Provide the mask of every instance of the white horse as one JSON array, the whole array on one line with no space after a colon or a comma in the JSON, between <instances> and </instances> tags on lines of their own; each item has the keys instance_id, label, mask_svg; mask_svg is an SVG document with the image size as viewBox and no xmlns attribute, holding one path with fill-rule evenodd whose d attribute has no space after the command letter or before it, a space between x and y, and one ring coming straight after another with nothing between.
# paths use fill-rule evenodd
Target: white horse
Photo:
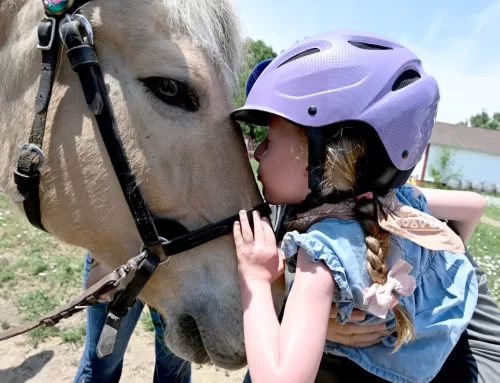
<instances>
[{"instance_id":1,"label":"white horse","mask_svg":"<svg viewBox=\"0 0 500 383\"><path fill-rule=\"evenodd\" d=\"M233 107L231 88L236 82L243 47L237 18L229 0L94 0L84 6L81 11L94 27L96 48L121 138L135 176L154 215L174 218L192 230L252 208L261 202L239 127L228 118ZM41 174L40 198L42 223L48 232L63 241L86 249L107 268L113 269L137 254L142 243L92 114L87 107L78 77L70 66L65 52L61 51L43 145L47 160ZM199 363L210 361L224 368L235 369L246 364L236 257L232 235L227 235L172 257L169 262L157 269L139 297L156 309L167 319L166 345L181 358ZM37 48L37 27L44 14L42 0L0 0L0 190L14 197L16 190L13 175L18 159L18 146L27 141L34 115L34 103L40 76L41 55ZM194 112L172 104L157 95L163 89L153 89L154 84L142 81L150 77L175 79L189 86L199 100L200 108ZM277 311L282 307L283 284L279 282L274 292Z\"/></svg>"}]
</instances>

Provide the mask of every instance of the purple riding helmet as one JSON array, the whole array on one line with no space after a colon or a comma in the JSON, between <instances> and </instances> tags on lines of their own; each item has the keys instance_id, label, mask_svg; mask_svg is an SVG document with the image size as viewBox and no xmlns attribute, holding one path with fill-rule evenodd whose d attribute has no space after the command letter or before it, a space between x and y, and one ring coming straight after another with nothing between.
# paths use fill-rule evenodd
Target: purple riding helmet
<instances>
[{"instance_id":1,"label":"purple riding helmet","mask_svg":"<svg viewBox=\"0 0 500 383\"><path fill-rule=\"evenodd\" d=\"M255 67L247 83L247 99L245 105L231 113L234 119L256 125L267 125L268 113L280 116L306 129L309 141L309 187L317 197L323 176L323 160L326 140L331 133L342 126L354 126L364 134L374 134L370 141L371 153L367 153L367 162L354 190L333 199L340 200L369 191L382 193L405 183L424 152L435 122L440 95L437 80L424 72L420 59L411 51L395 41L377 35L350 31L333 31L304 39L283 52L273 60L266 60Z\"/></svg>"}]
</instances>

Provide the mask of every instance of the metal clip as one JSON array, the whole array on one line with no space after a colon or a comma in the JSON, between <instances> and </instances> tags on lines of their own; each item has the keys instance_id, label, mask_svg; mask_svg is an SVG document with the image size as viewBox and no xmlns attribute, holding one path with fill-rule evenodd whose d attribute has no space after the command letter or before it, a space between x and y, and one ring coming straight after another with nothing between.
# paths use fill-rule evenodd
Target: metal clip
<instances>
[{"instance_id":1,"label":"metal clip","mask_svg":"<svg viewBox=\"0 0 500 383\"><path fill-rule=\"evenodd\" d=\"M61 38L61 41L65 41L64 37L62 34L61 26L67 22L76 21L84 28L85 34L83 35L84 41L87 45L94 46L94 36L92 26L86 17L78 13L71 15L66 14L64 19L61 21L59 29L59 34Z\"/></svg>"},{"instance_id":2,"label":"metal clip","mask_svg":"<svg viewBox=\"0 0 500 383\"><path fill-rule=\"evenodd\" d=\"M148 256L150 252L148 248L143 248L140 254L128 260L126 264L121 266L114 270L116 272L121 276L114 284L114 286L119 286L122 281L127 277L130 272L137 269L142 261Z\"/></svg>"}]
</instances>

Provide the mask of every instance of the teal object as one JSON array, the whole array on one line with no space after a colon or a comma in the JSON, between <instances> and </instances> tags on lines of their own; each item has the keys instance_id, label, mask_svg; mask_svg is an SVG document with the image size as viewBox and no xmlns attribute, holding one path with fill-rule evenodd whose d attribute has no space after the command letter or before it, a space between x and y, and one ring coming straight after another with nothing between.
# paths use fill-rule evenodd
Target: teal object
<instances>
[{"instance_id":1,"label":"teal object","mask_svg":"<svg viewBox=\"0 0 500 383\"><path fill-rule=\"evenodd\" d=\"M46 12L51 15L60 15L67 11L73 5L74 1L75 0L43 0L43 2Z\"/></svg>"}]
</instances>

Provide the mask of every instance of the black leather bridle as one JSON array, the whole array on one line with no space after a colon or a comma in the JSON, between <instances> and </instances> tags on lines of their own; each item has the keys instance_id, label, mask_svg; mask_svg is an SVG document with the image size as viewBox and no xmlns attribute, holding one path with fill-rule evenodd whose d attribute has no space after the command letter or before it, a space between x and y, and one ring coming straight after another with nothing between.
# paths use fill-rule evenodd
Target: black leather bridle
<instances>
[{"instance_id":1,"label":"black leather bridle","mask_svg":"<svg viewBox=\"0 0 500 383\"><path fill-rule=\"evenodd\" d=\"M99 63L94 47L91 23L77 10L84 4L92 0L62 0L56 4L53 0L43 0L46 15L38 26L38 48L42 53L42 65L40 81L35 103L35 115L28 143L21 145L17 167L14 173L14 177L18 192L17 201L22 203L29 222L37 228L46 231L41 220L39 188L40 184L40 172L44 165L45 157L42 146L49 106L54 82L59 50L62 42L66 45L68 58L73 70L78 74L88 107L93 113L113 167L143 243L141 253L130 260L127 265L135 267L135 274L125 288L117 292L108 306L108 315L97 349L98 356L102 358L112 354L117 332L122 319L148 281L158 265L173 255L189 250L231 232L234 222L240 218L236 215L193 231L189 231L179 222L173 219L154 217L136 181L117 131L117 127ZM253 210L258 210L262 216L269 216L270 208L265 202L248 212L249 220Z\"/></svg>"}]
</instances>

